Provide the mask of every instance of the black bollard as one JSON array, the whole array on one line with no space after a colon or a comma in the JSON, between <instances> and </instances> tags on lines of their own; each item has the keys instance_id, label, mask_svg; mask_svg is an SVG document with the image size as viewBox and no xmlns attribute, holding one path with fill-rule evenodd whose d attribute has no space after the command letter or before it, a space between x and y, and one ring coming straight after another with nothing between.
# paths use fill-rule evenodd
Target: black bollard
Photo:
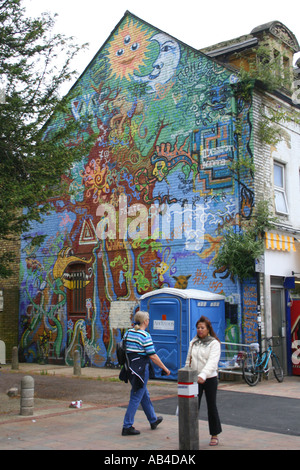
<instances>
[{"instance_id":1,"label":"black bollard","mask_svg":"<svg viewBox=\"0 0 300 470\"><path fill-rule=\"evenodd\" d=\"M11 369L13 370L17 370L19 369L18 352L18 346L17 348L16 346L12 348L12 360Z\"/></svg>"}]
</instances>

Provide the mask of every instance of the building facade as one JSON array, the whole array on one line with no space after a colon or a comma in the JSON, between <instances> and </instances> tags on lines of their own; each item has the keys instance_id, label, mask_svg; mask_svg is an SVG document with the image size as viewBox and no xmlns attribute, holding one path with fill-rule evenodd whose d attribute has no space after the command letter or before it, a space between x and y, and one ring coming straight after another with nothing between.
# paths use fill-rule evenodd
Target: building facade
<instances>
[{"instance_id":1,"label":"building facade","mask_svg":"<svg viewBox=\"0 0 300 470\"><path fill-rule=\"evenodd\" d=\"M20 359L24 361L49 361L72 364L74 349L81 349L82 365L116 366L116 343L127 328L143 294L164 287L192 288L224 295L227 301L225 338L229 341L250 343L257 340L260 326L257 305L264 302L263 329L269 322L266 311L267 293L259 289L256 277L243 282L230 276L226 268L216 269L214 265L225 224L238 228L243 219L251 219L256 197L265 197L252 172L246 170L238 179L232 170L233 164L241 154L255 163L260 163L255 141L255 107L259 100L259 93L253 101L245 100L236 91L237 73L231 66L184 44L127 12L70 91L70 112L68 116L55 116L47 128L47 138L51 138L51 129L62 124L65 118L89 123L82 126L81 140L87 134L95 136L95 143L91 151L75 164L67 178L70 191L66 197L52 202L53 210L42 224L31 227L34 233L47 234L43 245L33 251L22 241L21 262L19 336ZM273 175L270 155L268 155L269 175ZM262 282L265 288L268 281L264 272ZM269 262L266 249L265 266Z\"/></svg>"},{"instance_id":2,"label":"building facade","mask_svg":"<svg viewBox=\"0 0 300 470\"><path fill-rule=\"evenodd\" d=\"M13 252L15 256L15 260L11 265L13 275L6 279L0 279L0 365L12 360L12 349L18 346L19 316L19 279L20 257L20 243L15 240L2 240L1 247L1 252Z\"/></svg>"},{"instance_id":3,"label":"building facade","mask_svg":"<svg viewBox=\"0 0 300 470\"><path fill-rule=\"evenodd\" d=\"M258 160L263 167L265 178L257 182L258 188L257 193L260 197L273 201L273 210L277 218L274 228L265 234L265 253L261 260L262 264L260 271L262 295L264 306L264 336L279 336L276 350L284 367L285 373L294 373L298 375L298 366L297 351L299 347L296 334L299 311L299 296L296 289L297 274L300 270L300 249L299 245L300 225L300 210L298 202L300 157L300 123L286 122L280 125L282 139L274 145L266 145L257 152ZM287 114L291 112L291 104L281 97L265 96L257 94L254 101L254 107L263 107L275 106L280 106Z\"/></svg>"},{"instance_id":4,"label":"building facade","mask_svg":"<svg viewBox=\"0 0 300 470\"><path fill-rule=\"evenodd\" d=\"M299 295L297 287L300 268L299 229L300 231L299 183L300 159L299 90L299 69L296 62L295 72L290 89L287 84L271 92L258 86L254 88L252 99L252 118L253 158L255 167L254 184L255 201L269 201L272 212L276 218L273 229L265 234L265 253L257 262L257 271L259 291L258 300L262 337L278 336L274 343L275 349L281 360L285 373L300 374L299 359L299 338L298 334L300 313L299 306ZM268 52L274 58L278 57L278 68L275 72L282 75L283 80L291 71L294 54L300 50L296 36L285 26L277 20L254 28L248 35L208 48L205 52L228 66L245 67L253 58L261 45L268 44ZM262 132L265 116L276 117L276 113L279 119L273 119L273 127L278 131L275 140L265 139Z\"/></svg>"}]
</instances>

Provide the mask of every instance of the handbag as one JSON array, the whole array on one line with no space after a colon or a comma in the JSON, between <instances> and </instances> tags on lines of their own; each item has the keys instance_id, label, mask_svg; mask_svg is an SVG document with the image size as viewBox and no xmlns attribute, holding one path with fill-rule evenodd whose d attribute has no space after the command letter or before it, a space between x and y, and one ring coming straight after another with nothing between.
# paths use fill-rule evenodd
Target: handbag
<instances>
[{"instance_id":1,"label":"handbag","mask_svg":"<svg viewBox=\"0 0 300 470\"><path fill-rule=\"evenodd\" d=\"M126 344L126 338L128 335L128 331L127 334L125 337L123 337L121 341L117 343L116 348L116 353L118 362L120 366L122 366L126 363L127 359Z\"/></svg>"}]
</instances>

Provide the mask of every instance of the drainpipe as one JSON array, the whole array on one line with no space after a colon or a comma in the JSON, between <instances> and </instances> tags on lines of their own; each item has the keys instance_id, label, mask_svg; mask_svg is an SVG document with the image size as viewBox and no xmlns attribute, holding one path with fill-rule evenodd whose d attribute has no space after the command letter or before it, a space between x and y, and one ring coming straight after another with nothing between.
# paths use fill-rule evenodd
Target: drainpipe
<instances>
[{"instance_id":1,"label":"drainpipe","mask_svg":"<svg viewBox=\"0 0 300 470\"><path fill-rule=\"evenodd\" d=\"M240 342L243 343L242 314L242 293L241 282L238 278L236 282L237 288L237 292L239 301L238 306L238 327ZM232 85L232 118L236 130L236 124L238 120L238 107L236 95L235 85ZM240 201L240 185L239 178L234 178L235 184L235 190L236 210L236 214L240 214L241 210ZM235 142L236 146L234 146L234 159L239 160L239 144L238 139ZM240 225L240 217L239 219L239 227Z\"/></svg>"}]
</instances>

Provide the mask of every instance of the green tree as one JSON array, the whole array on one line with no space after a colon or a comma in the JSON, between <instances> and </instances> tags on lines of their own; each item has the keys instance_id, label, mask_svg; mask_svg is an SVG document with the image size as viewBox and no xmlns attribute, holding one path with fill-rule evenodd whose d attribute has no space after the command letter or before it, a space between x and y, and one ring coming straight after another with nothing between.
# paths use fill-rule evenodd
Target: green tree
<instances>
[{"instance_id":1,"label":"green tree","mask_svg":"<svg viewBox=\"0 0 300 470\"><path fill-rule=\"evenodd\" d=\"M224 233L218 254L213 265L217 268L227 267L226 268L231 276L243 280L250 278L255 274L255 260L263 254L264 250L264 237L265 231L272 229L277 219L271 215L268 201L259 201L256 205L254 213L250 221L244 224L242 231L239 227L226 227Z\"/></svg>"},{"instance_id":2,"label":"green tree","mask_svg":"<svg viewBox=\"0 0 300 470\"><path fill-rule=\"evenodd\" d=\"M73 163L89 151L90 140L82 122L79 124L72 118L68 102L69 95L61 100L59 96L60 86L73 77L76 72L71 70L71 62L76 54L83 46L73 45L73 38L67 38L63 35L53 33L54 19L46 13L35 19L26 17L26 11L22 4L22 0L0 0L0 87L1 91L0 110L0 245L2 249L0 255L0 277L7 277L11 274L9 263L13 258L13 253L3 249L6 240L19 240L20 234L28 230L32 221L42 221L42 217L51 207L51 199L64 191L61 175L67 175ZM46 122L51 138L47 138L45 131ZM54 123L50 119L54 112L57 118Z\"/></svg>"}]
</instances>

